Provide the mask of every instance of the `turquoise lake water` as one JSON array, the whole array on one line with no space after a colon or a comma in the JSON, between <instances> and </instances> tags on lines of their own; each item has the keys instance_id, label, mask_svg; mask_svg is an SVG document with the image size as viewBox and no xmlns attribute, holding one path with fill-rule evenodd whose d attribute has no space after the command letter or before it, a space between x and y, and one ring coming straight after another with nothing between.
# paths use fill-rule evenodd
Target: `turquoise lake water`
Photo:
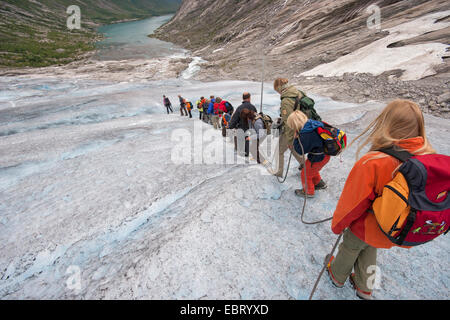
<instances>
[{"instance_id":1,"label":"turquoise lake water","mask_svg":"<svg viewBox=\"0 0 450 320\"><path fill-rule=\"evenodd\" d=\"M148 37L151 34L159 27L170 20L173 15L165 15L137 21L127 22L103 26L98 29L99 33L103 34L105 39L97 43L98 53L96 57L99 60L118 60L141 59L149 59L182 54L186 51L184 49L171 43Z\"/></svg>"}]
</instances>

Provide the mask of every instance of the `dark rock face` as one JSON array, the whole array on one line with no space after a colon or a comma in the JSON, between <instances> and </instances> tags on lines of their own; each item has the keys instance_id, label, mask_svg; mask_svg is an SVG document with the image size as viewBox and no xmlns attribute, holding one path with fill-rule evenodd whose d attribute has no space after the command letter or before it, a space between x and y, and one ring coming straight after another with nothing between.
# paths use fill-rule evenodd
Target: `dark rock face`
<instances>
[{"instance_id":1,"label":"dark rock face","mask_svg":"<svg viewBox=\"0 0 450 320\"><path fill-rule=\"evenodd\" d=\"M443 0L385 0L381 1L359 0L323 0L319 1L307 0L256 0L246 1L224 0L219 1L203 0L184 0L179 10L172 20L157 31L155 36L184 46L208 61L203 68L198 77L204 80L239 79L261 81L263 52L265 55L265 72L267 81L271 81L278 76L288 77L292 80L309 82L314 80L306 80L300 74L319 65L331 62L385 37L389 33L367 28L372 13L366 9L375 2L381 9L381 31L434 12L450 10L450 2ZM436 75L417 81L396 81L403 73L402 69L391 70L379 76L359 75L337 77L316 81L333 85L340 84L339 78L343 78L345 83L354 87L355 100L401 97L423 101L424 109L443 116L448 115L448 103L444 97L438 98L447 91L450 67L449 59L444 58L442 63L435 68ZM392 48L433 42L448 44L450 37L450 27L402 41L390 44ZM371 91L358 80L367 79L375 88ZM450 21L448 16L442 21Z\"/></svg>"}]
</instances>

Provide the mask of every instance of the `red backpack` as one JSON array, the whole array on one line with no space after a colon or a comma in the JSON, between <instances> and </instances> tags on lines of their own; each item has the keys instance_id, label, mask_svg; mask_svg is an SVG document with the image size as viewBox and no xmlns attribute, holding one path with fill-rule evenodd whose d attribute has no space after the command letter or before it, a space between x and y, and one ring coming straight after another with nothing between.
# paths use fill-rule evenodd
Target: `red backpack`
<instances>
[{"instance_id":1,"label":"red backpack","mask_svg":"<svg viewBox=\"0 0 450 320\"><path fill-rule=\"evenodd\" d=\"M450 156L437 154L421 155L413 155L404 150L389 148L380 151L394 157L403 162L395 176L384 188L382 195L374 201L372 208L380 228L390 241L399 246L416 246L428 242L449 231L450 223Z\"/></svg>"}]
</instances>

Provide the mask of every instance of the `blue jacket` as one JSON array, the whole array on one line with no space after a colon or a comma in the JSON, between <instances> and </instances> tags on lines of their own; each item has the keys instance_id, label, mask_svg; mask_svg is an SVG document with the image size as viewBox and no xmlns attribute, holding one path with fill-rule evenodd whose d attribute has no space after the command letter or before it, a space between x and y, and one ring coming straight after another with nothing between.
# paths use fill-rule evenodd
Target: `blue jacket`
<instances>
[{"instance_id":1,"label":"blue jacket","mask_svg":"<svg viewBox=\"0 0 450 320\"><path fill-rule=\"evenodd\" d=\"M324 156L323 140L317 132L316 129L319 127L323 127L323 123L319 121L309 119L305 124L303 128L299 133L300 140L305 154L308 154L308 158L312 163L324 161ZM299 139L294 139L294 149L298 154L302 155L302 149L298 140Z\"/></svg>"},{"instance_id":2,"label":"blue jacket","mask_svg":"<svg viewBox=\"0 0 450 320\"><path fill-rule=\"evenodd\" d=\"M207 114L214 114L214 107L215 99L211 99L211 102L210 102L208 107Z\"/></svg>"}]
</instances>

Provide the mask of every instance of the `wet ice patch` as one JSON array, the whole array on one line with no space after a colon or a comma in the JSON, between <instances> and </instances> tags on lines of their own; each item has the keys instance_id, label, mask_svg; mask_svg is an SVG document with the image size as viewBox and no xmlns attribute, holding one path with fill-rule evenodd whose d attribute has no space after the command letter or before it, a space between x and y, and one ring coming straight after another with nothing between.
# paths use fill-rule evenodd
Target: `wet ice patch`
<instances>
[{"instance_id":1,"label":"wet ice patch","mask_svg":"<svg viewBox=\"0 0 450 320\"><path fill-rule=\"evenodd\" d=\"M194 76L199 72L201 68L201 64L207 62L200 57L193 57L193 61L189 64L188 68L181 73L181 77L184 79L190 79Z\"/></svg>"}]
</instances>

